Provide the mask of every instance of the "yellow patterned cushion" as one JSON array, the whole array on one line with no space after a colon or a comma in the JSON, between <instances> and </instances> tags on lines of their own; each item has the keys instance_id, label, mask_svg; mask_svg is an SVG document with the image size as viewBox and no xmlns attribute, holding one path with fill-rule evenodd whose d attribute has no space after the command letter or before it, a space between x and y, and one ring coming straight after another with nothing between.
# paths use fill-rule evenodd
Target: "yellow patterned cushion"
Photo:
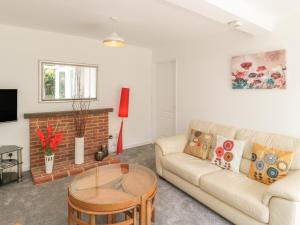
<instances>
[{"instance_id":1,"label":"yellow patterned cushion","mask_svg":"<svg viewBox=\"0 0 300 225\"><path fill-rule=\"evenodd\" d=\"M291 165L294 153L292 152L283 151L279 149L265 146L255 143L254 143L252 148L252 152L251 163L249 172L248 176L253 179L265 184L271 184L280 179L286 176Z\"/></svg>"},{"instance_id":2,"label":"yellow patterned cushion","mask_svg":"<svg viewBox=\"0 0 300 225\"><path fill-rule=\"evenodd\" d=\"M206 159L208 158L211 147L213 140L213 135L211 134L205 133L198 130L196 130L192 129L190 134L188 142L184 150L184 152L191 155L205 160Z\"/></svg>"}]
</instances>

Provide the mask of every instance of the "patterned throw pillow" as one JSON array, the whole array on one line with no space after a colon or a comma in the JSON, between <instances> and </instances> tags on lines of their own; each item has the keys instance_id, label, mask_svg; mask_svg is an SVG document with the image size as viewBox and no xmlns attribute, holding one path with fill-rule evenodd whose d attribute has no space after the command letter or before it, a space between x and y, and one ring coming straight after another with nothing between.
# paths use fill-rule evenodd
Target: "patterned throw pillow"
<instances>
[{"instance_id":1,"label":"patterned throw pillow","mask_svg":"<svg viewBox=\"0 0 300 225\"><path fill-rule=\"evenodd\" d=\"M192 129L190 134L188 142L184 150L184 152L191 155L205 160L206 158L207 160L210 151L213 140L213 135L211 134L205 133L198 130L196 130Z\"/></svg>"},{"instance_id":2,"label":"patterned throw pillow","mask_svg":"<svg viewBox=\"0 0 300 225\"><path fill-rule=\"evenodd\" d=\"M239 172L240 163L242 158L244 147L245 142L243 141L239 141L231 139L227 139L227 138L221 136L217 136L217 144L215 149L213 153L212 163L224 169L230 170L234 172Z\"/></svg>"},{"instance_id":3,"label":"patterned throw pillow","mask_svg":"<svg viewBox=\"0 0 300 225\"><path fill-rule=\"evenodd\" d=\"M252 149L252 153L250 169L248 174L249 178L253 179L265 184L271 184L287 175L289 169L291 165L294 154L293 152L282 151L282 150L270 147L269 147L254 143Z\"/></svg>"}]
</instances>

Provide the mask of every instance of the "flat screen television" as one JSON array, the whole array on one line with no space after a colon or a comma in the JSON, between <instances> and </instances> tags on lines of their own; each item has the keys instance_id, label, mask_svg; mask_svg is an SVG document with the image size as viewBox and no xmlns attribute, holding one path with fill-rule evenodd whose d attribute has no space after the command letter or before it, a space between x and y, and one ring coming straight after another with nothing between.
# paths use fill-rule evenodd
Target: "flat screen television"
<instances>
[{"instance_id":1,"label":"flat screen television","mask_svg":"<svg viewBox=\"0 0 300 225\"><path fill-rule=\"evenodd\" d=\"M17 89L0 89L0 122L4 122L15 121L17 120Z\"/></svg>"}]
</instances>

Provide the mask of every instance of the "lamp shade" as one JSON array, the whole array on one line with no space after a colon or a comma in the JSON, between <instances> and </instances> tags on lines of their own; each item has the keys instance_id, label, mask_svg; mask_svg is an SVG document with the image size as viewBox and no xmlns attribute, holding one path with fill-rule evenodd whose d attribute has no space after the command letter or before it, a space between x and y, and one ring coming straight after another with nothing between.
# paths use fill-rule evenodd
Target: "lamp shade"
<instances>
[{"instance_id":1,"label":"lamp shade","mask_svg":"<svg viewBox=\"0 0 300 225\"><path fill-rule=\"evenodd\" d=\"M103 39L103 44L110 47L123 47L125 44L125 40L121 37L115 32L113 33L108 37L104 40Z\"/></svg>"},{"instance_id":2,"label":"lamp shade","mask_svg":"<svg viewBox=\"0 0 300 225\"><path fill-rule=\"evenodd\" d=\"M119 109L119 117L128 117L129 98L129 88L122 88L121 93Z\"/></svg>"}]
</instances>

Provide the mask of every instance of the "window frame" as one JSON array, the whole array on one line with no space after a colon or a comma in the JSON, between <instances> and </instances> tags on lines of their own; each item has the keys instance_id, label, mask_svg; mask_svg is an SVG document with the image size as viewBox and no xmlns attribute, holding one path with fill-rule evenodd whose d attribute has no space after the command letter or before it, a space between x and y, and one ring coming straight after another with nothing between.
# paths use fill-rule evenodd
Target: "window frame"
<instances>
[{"instance_id":1,"label":"window frame","mask_svg":"<svg viewBox=\"0 0 300 225\"><path fill-rule=\"evenodd\" d=\"M84 100L89 101L98 101L98 74L99 68L97 64L87 64L83 63L65 62L59 61L43 60L39 60L38 63L39 70L38 75L38 80L39 86L38 84L39 91L38 89L39 97L39 103L48 103L67 102L80 101ZM57 99L53 100L49 99L44 99L43 95L44 91L44 79L43 68L43 64L63 65L64 66L77 66L91 68L95 68L96 70L96 87L95 85L96 93L96 97L94 98L83 98L79 99L77 98L61 99Z\"/></svg>"}]
</instances>

